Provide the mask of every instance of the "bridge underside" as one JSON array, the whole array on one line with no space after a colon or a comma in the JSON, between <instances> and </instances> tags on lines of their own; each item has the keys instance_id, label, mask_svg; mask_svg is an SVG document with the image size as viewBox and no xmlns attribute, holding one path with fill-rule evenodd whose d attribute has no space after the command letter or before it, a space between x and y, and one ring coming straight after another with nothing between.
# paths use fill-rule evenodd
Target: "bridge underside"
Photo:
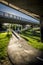
<instances>
[{"instance_id":1,"label":"bridge underside","mask_svg":"<svg viewBox=\"0 0 43 65\"><path fill-rule=\"evenodd\" d=\"M8 18L0 17L0 23L11 23L16 24L27 25L27 24L34 25L39 25L39 24L28 22L15 19Z\"/></svg>"},{"instance_id":2,"label":"bridge underside","mask_svg":"<svg viewBox=\"0 0 43 65\"><path fill-rule=\"evenodd\" d=\"M18 10L23 12L24 13L28 14L29 15L29 13L26 12L28 12L32 13L30 15L35 16L33 17L38 17L40 20L40 24L41 36L41 40L43 43L43 4L42 0L41 1L37 0L4 0L4 1L8 2L8 7L10 3L11 6L11 4L16 6L19 7ZM14 9L14 6L13 7ZM20 10L20 8L21 8L21 9ZM34 15L34 14L35 14L36 15ZM36 16L37 15L39 16ZM2 1L2 0L1 0L1 1Z\"/></svg>"},{"instance_id":3,"label":"bridge underside","mask_svg":"<svg viewBox=\"0 0 43 65\"><path fill-rule=\"evenodd\" d=\"M29 23L26 23L26 22L14 19L9 18L11 19L7 18L0 17L0 23L8 23L19 24L25 24L25 25Z\"/></svg>"}]
</instances>

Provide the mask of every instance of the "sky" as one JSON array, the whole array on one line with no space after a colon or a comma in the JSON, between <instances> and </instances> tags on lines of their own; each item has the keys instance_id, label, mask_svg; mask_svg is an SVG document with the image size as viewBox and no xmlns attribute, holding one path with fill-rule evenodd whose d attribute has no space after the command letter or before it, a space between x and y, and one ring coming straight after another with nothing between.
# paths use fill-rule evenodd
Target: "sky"
<instances>
[{"instance_id":1,"label":"sky","mask_svg":"<svg viewBox=\"0 0 43 65\"><path fill-rule=\"evenodd\" d=\"M13 14L14 15L22 17L27 19L33 22L39 23L39 21L29 16L18 11L7 6L5 6L5 5L0 3L0 11L1 11Z\"/></svg>"}]
</instances>

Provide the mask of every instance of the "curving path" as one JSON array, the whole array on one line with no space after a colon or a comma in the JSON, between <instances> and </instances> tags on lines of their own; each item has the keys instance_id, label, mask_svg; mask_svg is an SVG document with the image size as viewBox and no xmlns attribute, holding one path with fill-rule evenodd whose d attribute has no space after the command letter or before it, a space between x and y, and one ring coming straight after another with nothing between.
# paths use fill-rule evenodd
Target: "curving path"
<instances>
[{"instance_id":1,"label":"curving path","mask_svg":"<svg viewBox=\"0 0 43 65\"><path fill-rule=\"evenodd\" d=\"M33 63L35 65L35 63L38 64L36 63L37 62L37 58L35 58L39 56L40 52L38 50L34 49L34 48L27 44L27 42L16 33L14 32L17 35L17 37L14 34L12 34L12 37L9 43L7 52L8 51L8 54L10 59L10 58L13 64L15 65L29 65ZM18 37L18 38L17 38Z\"/></svg>"}]
</instances>

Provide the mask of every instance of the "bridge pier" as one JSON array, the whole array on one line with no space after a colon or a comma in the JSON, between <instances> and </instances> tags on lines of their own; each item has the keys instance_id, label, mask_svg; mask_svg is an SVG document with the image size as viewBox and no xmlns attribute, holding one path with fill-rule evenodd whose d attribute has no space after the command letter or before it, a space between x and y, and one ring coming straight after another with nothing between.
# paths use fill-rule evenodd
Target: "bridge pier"
<instances>
[{"instance_id":1,"label":"bridge pier","mask_svg":"<svg viewBox=\"0 0 43 65\"><path fill-rule=\"evenodd\" d=\"M41 42L43 42L43 16L40 16L40 30Z\"/></svg>"},{"instance_id":2,"label":"bridge pier","mask_svg":"<svg viewBox=\"0 0 43 65\"><path fill-rule=\"evenodd\" d=\"M22 25L15 25L15 31L16 31L20 32L22 29Z\"/></svg>"},{"instance_id":3,"label":"bridge pier","mask_svg":"<svg viewBox=\"0 0 43 65\"><path fill-rule=\"evenodd\" d=\"M16 30L16 24L15 26L15 32Z\"/></svg>"},{"instance_id":4,"label":"bridge pier","mask_svg":"<svg viewBox=\"0 0 43 65\"><path fill-rule=\"evenodd\" d=\"M22 25L22 29L24 29L26 26L27 25Z\"/></svg>"},{"instance_id":5,"label":"bridge pier","mask_svg":"<svg viewBox=\"0 0 43 65\"><path fill-rule=\"evenodd\" d=\"M40 34L41 38L41 42L43 42L43 5L42 1L39 2L40 6L40 28L41 36Z\"/></svg>"},{"instance_id":6,"label":"bridge pier","mask_svg":"<svg viewBox=\"0 0 43 65\"><path fill-rule=\"evenodd\" d=\"M20 29L21 31L22 29L22 24Z\"/></svg>"},{"instance_id":7,"label":"bridge pier","mask_svg":"<svg viewBox=\"0 0 43 65\"><path fill-rule=\"evenodd\" d=\"M23 28L27 27L25 26L27 25L22 25Z\"/></svg>"}]
</instances>

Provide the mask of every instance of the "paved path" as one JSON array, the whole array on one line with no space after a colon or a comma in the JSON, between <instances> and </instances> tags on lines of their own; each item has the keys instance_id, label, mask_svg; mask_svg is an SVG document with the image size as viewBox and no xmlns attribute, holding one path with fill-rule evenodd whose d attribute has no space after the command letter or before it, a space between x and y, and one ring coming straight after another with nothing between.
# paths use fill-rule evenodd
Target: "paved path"
<instances>
[{"instance_id":1,"label":"paved path","mask_svg":"<svg viewBox=\"0 0 43 65\"><path fill-rule=\"evenodd\" d=\"M15 65L30 65L32 63L37 62L37 58L35 57L38 57L40 53L40 52L29 45L27 43L24 39L19 36L19 39L17 39L12 33L12 37L9 43L8 48L8 53L9 57L13 63ZM17 33L17 35L18 35L18 34ZM34 63L34 65L35 65L35 64Z\"/></svg>"}]
</instances>

